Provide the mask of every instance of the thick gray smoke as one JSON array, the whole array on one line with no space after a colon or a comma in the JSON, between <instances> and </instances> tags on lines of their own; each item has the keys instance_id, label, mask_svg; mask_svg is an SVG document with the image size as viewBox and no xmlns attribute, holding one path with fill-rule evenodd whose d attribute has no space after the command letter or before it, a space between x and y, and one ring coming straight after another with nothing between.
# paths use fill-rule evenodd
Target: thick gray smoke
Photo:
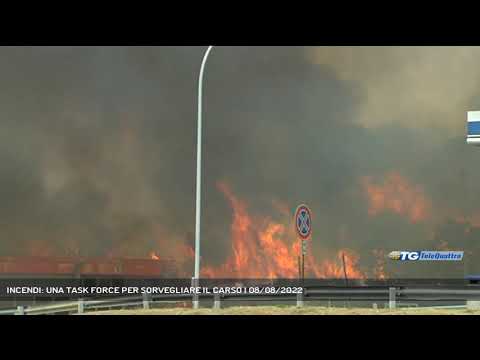
<instances>
[{"instance_id":1,"label":"thick gray smoke","mask_svg":"<svg viewBox=\"0 0 480 360\"><path fill-rule=\"evenodd\" d=\"M206 263L221 264L230 252L231 211L215 182L226 181L237 195L246 200L252 213L275 216L272 201L278 200L292 206L306 201L315 212L314 256L322 257L322 251L347 247L359 252L362 264L370 268L375 261L373 250L429 249L447 242L449 248L476 252L480 227L472 219L460 224L458 217L471 218L480 213L480 205L475 196L480 177L480 170L476 165L480 152L465 145L464 134L466 111L480 106L480 69L476 63L480 48L380 48L218 47L213 50L207 68L205 83L203 256ZM147 256L150 251L161 251L162 255L181 256L176 246L193 243L194 211L197 76L204 47L0 47L1 164L0 255L59 254ZM372 215L361 179L368 175L380 186L388 173L397 172L421 192L431 205L428 218L417 222L388 209ZM396 275L408 270L391 266Z\"/></svg>"}]
</instances>

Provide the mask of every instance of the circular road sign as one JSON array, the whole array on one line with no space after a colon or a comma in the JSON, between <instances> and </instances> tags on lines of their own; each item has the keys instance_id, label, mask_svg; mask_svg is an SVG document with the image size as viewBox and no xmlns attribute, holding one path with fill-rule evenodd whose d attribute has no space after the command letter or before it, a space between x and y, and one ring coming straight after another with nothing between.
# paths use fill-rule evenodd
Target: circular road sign
<instances>
[{"instance_id":1,"label":"circular road sign","mask_svg":"<svg viewBox=\"0 0 480 360\"><path fill-rule=\"evenodd\" d=\"M299 205L295 213L295 226L297 233L301 239L305 240L309 238L312 232L311 213L310 209L305 205Z\"/></svg>"}]
</instances>

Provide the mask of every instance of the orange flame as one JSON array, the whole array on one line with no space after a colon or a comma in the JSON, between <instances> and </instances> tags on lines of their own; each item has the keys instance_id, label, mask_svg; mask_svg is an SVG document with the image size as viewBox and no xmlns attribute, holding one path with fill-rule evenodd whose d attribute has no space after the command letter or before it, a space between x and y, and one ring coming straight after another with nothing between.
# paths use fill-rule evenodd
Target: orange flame
<instances>
[{"instance_id":1,"label":"orange flame","mask_svg":"<svg viewBox=\"0 0 480 360\"><path fill-rule=\"evenodd\" d=\"M348 279L361 279L365 278L365 274L361 271L358 268L359 257L351 250L344 249L337 251L336 261L328 260L324 261L319 267L313 263L310 265L314 273L317 278L342 278L346 275ZM343 259L345 259L345 270L343 267Z\"/></svg>"},{"instance_id":2,"label":"orange flame","mask_svg":"<svg viewBox=\"0 0 480 360\"><path fill-rule=\"evenodd\" d=\"M246 203L237 197L226 183L221 182L216 185L227 199L233 211L233 219L231 227L232 243L232 254L227 259L225 263L218 267L206 266L202 268L202 275L206 277L229 278L241 277L246 278L296 278L299 274L299 257L301 253L300 244L295 235L287 207L276 202L274 206L287 216L284 223L276 222L267 217L254 218L248 213ZM364 278L365 276L358 268L358 256L351 250L342 250L337 255L337 261L325 261L320 264L316 263L310 250L305 259L305 274L310 273L319 278L342 278L344 274L342 262L342 254L345 254L345 264L347 273L350 278Z\"/></svg>"},{"instance_id":3,"label":"orange flame","mask_svg":"<svg viewBox=\"0 0 480 360\"><path fill-rule=\"evenodd\" d=\"M160 257L153 252L150 253L150 258L153 260L160 260Z\"/></svg>"},{"instance_id":4,"label":"orange flame","mask_svg":"<svg viewBox=\"0 0 480 360\"><path fill-rule=\"evenodd\" d=\"M152 251L146 256L150 259L158 261L175 261L175 270L176 276L183 277L190 277L193 269L193 261L195 254L194 249L190 246L184 243L180 243L170 246L170 252L160 250L156 251Z\"/></svg>"},{"instance_id":5,"label":"orange flame","mask_svg":"<svg viewBox=\"0 0 480 360\"><path fill-rule=\"evenodd\" d=\"M375 216L384 211L390 211L400 215L405 216L413 223L417 223L421 221L427 220L430 216L431 203L426 197L421 188L412 184L402 176L396 172L386 174L383 184L375 184L370 176L362 177L362 185L367 194L369 202L369 208L368 212L370 216Z\"/></svg>"}]
</instances>

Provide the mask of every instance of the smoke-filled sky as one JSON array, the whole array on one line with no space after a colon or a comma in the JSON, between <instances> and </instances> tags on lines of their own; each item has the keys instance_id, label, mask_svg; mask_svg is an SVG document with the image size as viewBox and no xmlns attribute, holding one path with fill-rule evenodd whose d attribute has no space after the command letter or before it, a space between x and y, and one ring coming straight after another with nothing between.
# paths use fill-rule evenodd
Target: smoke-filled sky
<instances>
[{"instance_id":1,"label":"smoke-filled sky","mask_svg":"<svg viewBox=\"0 0 480 360\"><path fill-rule=\"evenodd\" d=\"M217 182L226 182L235 194L247 203L252 216L277 217L276 203L286 204L292 211L298 203L307 202L314 212L314 235L311 252L319 258L333 254L341 247L356 251L365 267L375 263L375 250L426 250L440 247L477 252L480 235L480 202L476 195L480 180L480 150L465 145L466 111L480 108L480 47L218 47L212 51L205 74L204 159L202 254L204 263L219 265L230 255L232 212ZM152 251L167 256L181 256L177 246L193 245L196 138L196 98L198 71L205 47L1 47L0 52L1 165L0 172L0 255L55 254L146 256ZM401 275L409 265L389 269Z\"/></svg>"}]
</instances>

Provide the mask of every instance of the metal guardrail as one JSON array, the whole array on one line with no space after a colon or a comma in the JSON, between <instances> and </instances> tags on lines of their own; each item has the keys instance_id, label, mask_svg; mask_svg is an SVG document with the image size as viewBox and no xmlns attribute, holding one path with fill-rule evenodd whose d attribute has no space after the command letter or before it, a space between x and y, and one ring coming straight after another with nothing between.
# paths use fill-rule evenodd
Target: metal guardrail
<instances>
[{"instance_id":1,"label":"metal guardrail","mask_svg":"<svg viewBox=\"0 0 480 360\"><path fill-rule=\"evenodd\" d=\"M93 310L109 308L144 307L142 308L147 309L156 302L166 303L172 301L176 302L181 301L190 300L192 296L186 295L158 295L148 297L144 296L130 297L123 297L100 300L88 300L80 299L76 301L27 307L23 306L18 306L16 309L0 310L0 315L38 315L83 313L87 310Z\"/></svg>"},{"instance_id":2,"label":"metal guardrail","mask_svg":"<svg viewBox=\"0 0 480 360\"><path fill-rule=\"evenodd\" d=\"M262 300L267 301L296 301L297 306L303 306L305 300L327 300L332 301L341 300L346 301L350 300L361 301L388 301L388 308L396 308L409 301L439 301L480 300L480 289L464 289L460 288L440 289L412 288L381 288L353 287L351 288L306 288L304 294L298 295L219 295L201 295L200 297L214 300L213 308L220 308L222 301ZM135 307L142 307L147 310L157 303L163 303L185 301L192 301L192 295L186 294L182 295L165 295L122 297L98 300L90 300L80 299L76 301L35 306L19 306L15 309L0 310L0 315L36 315L59 314L81 314L89 310ZM467 305L452 305L450 306L427 306L431 308L465 308ZM404 301L403 304L397 301ZM419 308L423 308L415 304Z\"/></svg>"},{"instance_id":3,"label":"metal guardrail","mask_svg":"<svg viewBox=\"0 0 480 360\"><path fill-rule=\"evenodd\" d=\"M15 314L17 311L17 309L8 309L6 310L0 310L0 315L15 315Z\"/></svg>"}]
</instances>

